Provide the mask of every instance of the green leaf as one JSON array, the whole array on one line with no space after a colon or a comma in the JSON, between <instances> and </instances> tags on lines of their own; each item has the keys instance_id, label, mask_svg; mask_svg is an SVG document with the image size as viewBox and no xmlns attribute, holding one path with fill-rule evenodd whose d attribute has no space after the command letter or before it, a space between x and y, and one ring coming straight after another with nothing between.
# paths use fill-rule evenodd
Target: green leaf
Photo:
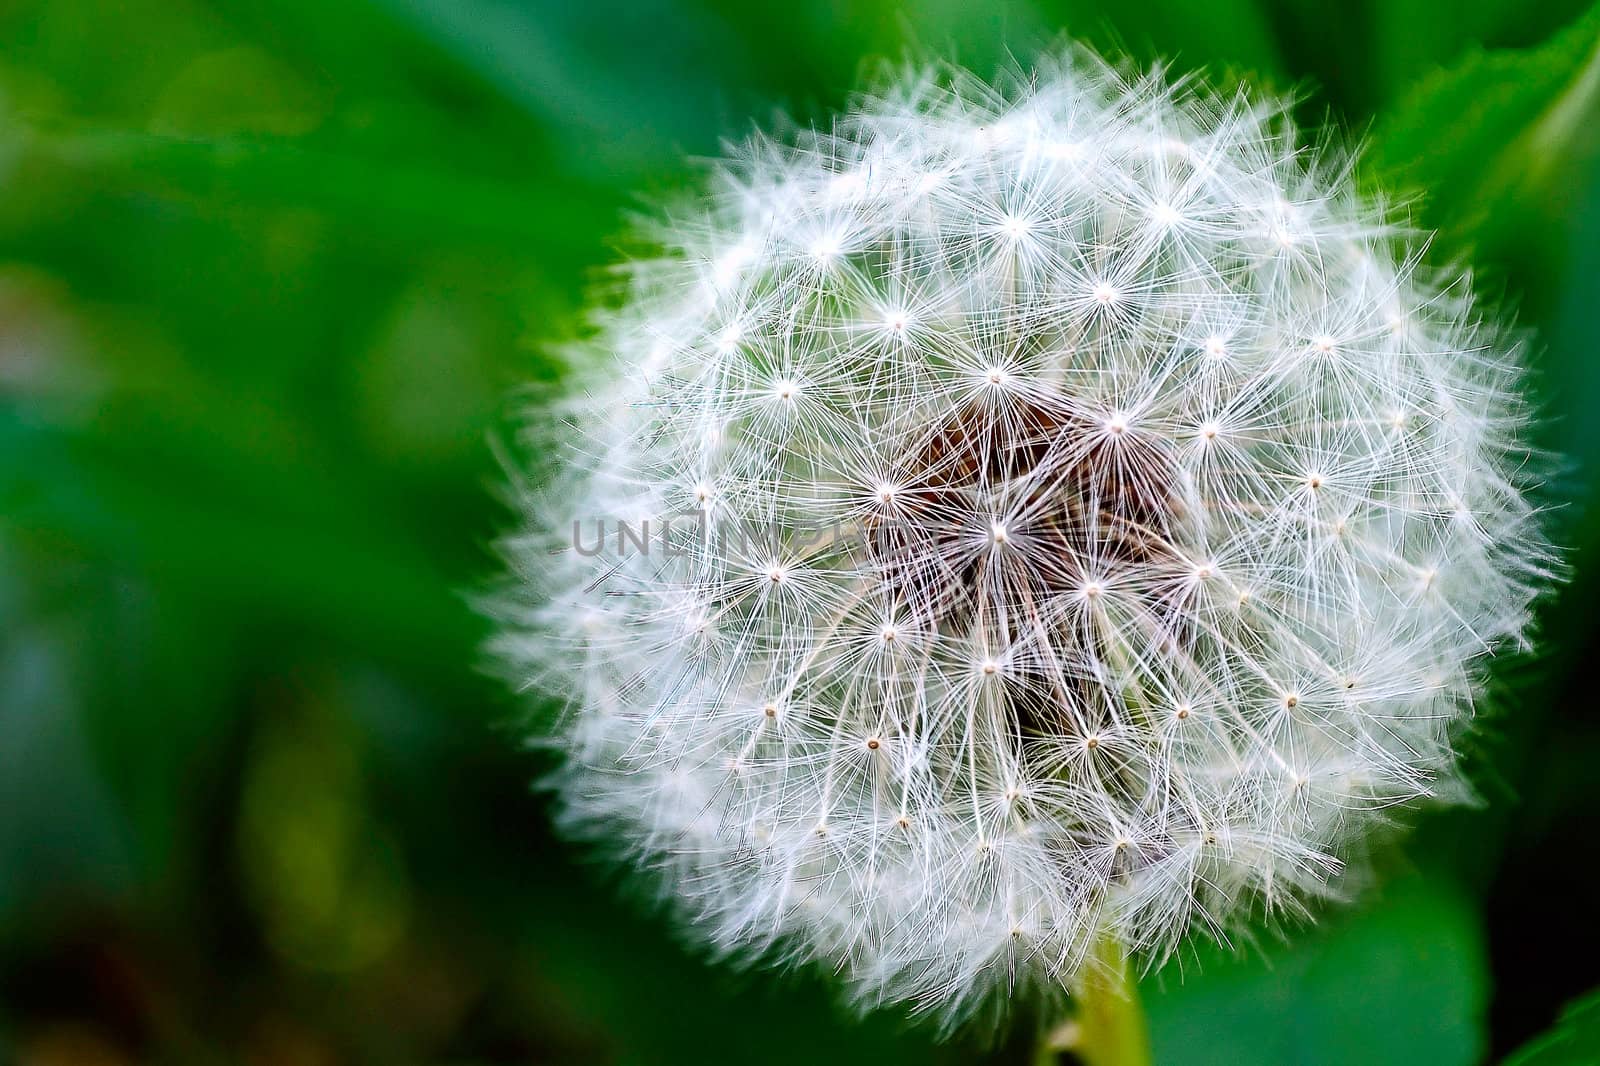
<instances>
[{"instance_id":1,"label":"green leaf","mask_svg":"<svg viewBox=\"0 0 1600 1066\"><path fill-rule=\"evenodd\" d=\"M1486 959L1481 931L1470 901L1450 887L1414 878L1388 885L1360 911L1329 914L1319 928L1294 935L1291 945L1240 957L1215 949L1200 950L1198 972L1188 956L1146 981L1146 1000L1155 1062L1182 1062L1189 1066L1243 1066L1292 1063L1302 1066L1417 1066L1470 1066L1483 1053L1482 1018L1487 997Z\"/></svg>"},{"instance_id":2,"label":"green leaf","mask_svg":"<svg viewBox=\"0 0 1600 1066\"><path fill-rule=\"evenodd\" d=\"M1589 1066L1593 1063L1600 1063L1600 988L1567 1004L1554 1028L1513 1051L1503 1066Z\"/></svg>"},{"instance_id":3,"label":"green leaf","mask_svg":"<svg viewBox=\"0 0 1600 1066\"><path fill-rule=\"evenodd\" d=\"M1587 1066L1600 1061L1600 988L1567 1005L1554 1028L1520 1048L1504 1061L1504 1066Z\"/></svg>"},{"instance_id":4,"label":"green leaf","mask_svg":"<svg viewBox=\"0 0 1600 1066\"><path fill-rule=\"evenodd\" d=\"M1369 76L1373 93L1379 101L1390 101L1435 67L1455 62L1473 47L1525 48L1537 45L1582 14L1587 5L1586 0L1539 0L1533 3L1520 3L1509 0L1458 0L1450 6L1450 18L1441 18L1437 0L1388 0L1371 8Z\"/></svg>"},{"instance_id":5,"label":"green leaf","mask_svg":"<svg viewBox=\"0 0 1600 1066\"><path fill-rule=\"evenodd\" d=\"M1540 47L1523 50L1473 51L1455 65L1424 78L1378 123L1369 159L1380 181L1391 187L1426 190L1420 221L1442 232L1455 251L1474 243L1497 251L1514 240L1527 246L1528 226L1561 218L1577 183L1574 178L1595 152L1600 124L1600 5Z\"/></svg>"}]
</instances>

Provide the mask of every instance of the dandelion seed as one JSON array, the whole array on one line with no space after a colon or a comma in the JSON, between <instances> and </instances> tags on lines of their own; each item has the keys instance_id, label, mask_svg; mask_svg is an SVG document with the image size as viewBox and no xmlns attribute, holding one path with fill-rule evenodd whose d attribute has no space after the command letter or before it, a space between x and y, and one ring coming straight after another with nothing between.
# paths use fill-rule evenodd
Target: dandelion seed
<instances>
[{"instance_id":1,"label":"dandelion seed","mask_svg":"<svg viewBox=\"0 0 1600 1066\"><path fill-rule=\"evenodd\" d=\"M837 237L830 235L816 239L809 247L810 254L816 259L825 262L839 255L841 251L841 245Z\"/></svg>"},{"instance_id":2,"label":"dandelion seed","mask_svg":"<svg viewBox=\"0 0 1600 1066\"><path fill-rule=\"evenodd\" d=\"M1169 229L1175 226L1181 221L1181 217L1177 210L1170 204L1160 200L1150 208L1150 217L1155 224L1164 229Z\"/></svg>"}]
</instances>

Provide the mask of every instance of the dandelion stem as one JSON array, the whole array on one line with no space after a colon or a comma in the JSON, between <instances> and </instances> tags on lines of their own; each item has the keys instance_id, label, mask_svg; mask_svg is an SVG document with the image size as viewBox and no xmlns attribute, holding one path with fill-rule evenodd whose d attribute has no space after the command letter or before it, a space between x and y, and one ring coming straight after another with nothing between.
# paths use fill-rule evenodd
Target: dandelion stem
<instances>
[{"instance_id":1,"label":"dandelion stem","mask_svg":"<svg viewBox=\"0 0 1600 1066\"><path fill-rule=\"evenodd\" d=\"M1073 996L1077 1008L1075 1017L1043 1035L1034 1066L1060 1066L1062 1052L1070 1052L1086 1066L1149 1066L1152 1062L1144 1014L1138 995L1137 984L1120 944L1113 937L1103 937Z\"/></svg>"}]
</instances>

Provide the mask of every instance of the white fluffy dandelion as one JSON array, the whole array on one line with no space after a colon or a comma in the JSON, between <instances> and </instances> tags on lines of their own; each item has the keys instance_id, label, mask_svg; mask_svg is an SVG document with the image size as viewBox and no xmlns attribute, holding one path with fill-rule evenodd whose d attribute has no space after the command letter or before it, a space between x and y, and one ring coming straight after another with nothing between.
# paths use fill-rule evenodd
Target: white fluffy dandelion
<instances>
[{"instance_id":1,"label":"white fluffy dandelion","mask_svg":"<svg viewBox=\"0 0 1600 1066\"><path fill-rule=\"evenodd\" d=\"M955 1020L996 990L1072 983L1099 941L1157 960L1193 929L1220 936L1251 912L1292 908L1331 889L1354 842L1394 805L1441 791L1488 652L1523 639L1550 557L1529 503L1516 347L1475 312L1466 280L1421 269L1412 237L1356 192L1347 163L1300 147L1281 105L1125 73L1078 52L996 87L945 67L896 74L825 130L751 141L715 170L711 191L660 228L663 256L628 266L625 299L601 317L591 349L608 357L572 420L583 434L568 476L529 502L529 532L509 546L526 584L505 603L498 652L527 683L567 695L559 792L566 822L658 870L663 888L702 937L730 955L823 963L846 977L860 1005L905 999Z\"/></svg>"}]
</instances>

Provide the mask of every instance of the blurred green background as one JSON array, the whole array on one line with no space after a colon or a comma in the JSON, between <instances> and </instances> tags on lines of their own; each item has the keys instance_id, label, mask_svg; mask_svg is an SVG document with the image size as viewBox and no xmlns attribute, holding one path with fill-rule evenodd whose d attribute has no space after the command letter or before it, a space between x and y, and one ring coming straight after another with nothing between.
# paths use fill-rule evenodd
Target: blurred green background
<instances>
[{"instance_id":1,"label":"blurred green background","mask_svg":"<svg viewBox=\"0 0 1600 1066\"><path fill-rule=\"evenodd\" d=\"M695 960L610 869L553 838L532 781L546 763L521 745L528 706L479 672L485 627L468 598L497 569L489 544L506 523L490 440L512 433L517 389L556 374L543 350L578 329L585 290L610 260L627 212L695 180L694 162L781 109L815 120L844 101L866 59L920 48L985 70L1071 35L1299 92L1301 117L1371 143L1364 177L1379 189L1426 192L1413 214L1440 232L1434 256L1473 255L1482 293L1520 308L1547 420L1541 442L1568 458L1548 494L1576 579L1544 608L1542 655L1503 663L1469 756L1485 807L1419 816L1415 834L1380 846L1377 883L1288 945L1268 932L1235 956L1199 949L1145 981L1158 1063L1575 1064L1600 1062L1600 1007L1561 1009L1600 981L1595 879L1600 772L1594 567L1600 520L1600 16L1579 0L1282 0L1039 0L1035 3L647 0L0 0L0 1061L42 1066L142 1063L820 1063L1018 1062L1021 1041L943 1046L888 1014L856 1022L834 1009L821 976L743 976Z\"/></svg>"}]
</instances>

